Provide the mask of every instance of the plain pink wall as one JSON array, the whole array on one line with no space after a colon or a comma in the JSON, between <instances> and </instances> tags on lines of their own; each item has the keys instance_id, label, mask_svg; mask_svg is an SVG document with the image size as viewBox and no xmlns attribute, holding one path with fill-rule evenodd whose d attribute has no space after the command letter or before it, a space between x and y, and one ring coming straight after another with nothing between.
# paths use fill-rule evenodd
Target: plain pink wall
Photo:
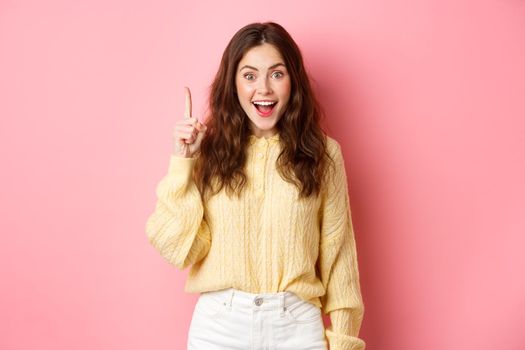
<instances>
[{"instance_id":1,"label":"plain pink wall","mask_svg":"<svg viewBox=\"0 0 525 350\"><path fill-rule=\"evenodd\" d=\"M1 1L0 6L0 185L2 242L0 246L0 349L183 349L196 296L182 291L188 270L182 272L167 264L147 242L143 226L155 203L154 188L167 169L173 123L183 115L183 85L192 88L195 115L202 115L207 92L227 42L238 29L253 21L275 20L286 27L299 44L327 115L327 125L333 137L341 142L346 161L366 313L361 334L370 350L525 349L525 291L525 201L525 7L522 1L409 0L395 1L249 2L101 1Z\"/></svg>"}]
</instances>

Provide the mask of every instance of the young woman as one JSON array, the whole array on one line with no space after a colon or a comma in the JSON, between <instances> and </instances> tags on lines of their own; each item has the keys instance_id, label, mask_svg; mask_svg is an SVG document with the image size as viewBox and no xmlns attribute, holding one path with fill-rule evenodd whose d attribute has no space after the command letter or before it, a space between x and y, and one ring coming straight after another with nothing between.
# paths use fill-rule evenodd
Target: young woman
<instances>
[{"instance_id":1,"label":"young woman","mask_svg":"<svg viewBox=\"0 0 525 350\"><path fill-rule=\"evenodd\" d=\"M285 29L275 22L248 24L235 34L226 48L217 74L211 88L209 102L210 117L203 123L191 115L191 94L186 88L186 113L174 128L174 151L170 158L168 172L156 187L157 204L146 225L148 240L169 262L181 270L191 265L184 291L200 294L189 329L188 350L238 349L327 349L328 343L331 350L363 350L366 344L358 336L364 313L344 162L340 144L324 133L320 126L321 110L312 91L299 48ZM330 314L331 326L324 328L322 313Z\"/></svg>"}]
</instances>

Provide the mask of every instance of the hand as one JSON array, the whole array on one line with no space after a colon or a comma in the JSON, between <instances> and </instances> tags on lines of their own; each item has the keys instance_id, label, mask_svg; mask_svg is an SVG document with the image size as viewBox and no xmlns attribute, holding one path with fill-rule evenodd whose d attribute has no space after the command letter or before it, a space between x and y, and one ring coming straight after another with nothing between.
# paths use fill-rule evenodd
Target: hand
<instances>
[{"instance_id":1,"label":"hand","mask_svg":"<svg viewBox=\"0 0 525 350\"><path fill-rule=\"evenodd\" d=\"M207 126L191 116L192 112L191 94L189 88L185 86L185 108L184 119L177 122L176 121L173 133L174 143L173 155L189 158L192 157L199 148L203 138L207 129Z\"/></svg>"}]
</instances>

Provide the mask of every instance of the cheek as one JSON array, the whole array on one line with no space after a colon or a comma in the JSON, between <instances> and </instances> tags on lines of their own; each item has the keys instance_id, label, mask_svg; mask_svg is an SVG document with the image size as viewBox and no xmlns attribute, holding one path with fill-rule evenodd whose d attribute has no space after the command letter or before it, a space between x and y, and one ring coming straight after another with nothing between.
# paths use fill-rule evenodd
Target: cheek
<instances>
[{"instance_id":1,"label":"cheek","mask_svg":"<svg viewBox=\"0 0 525 350\"><path fill-rule=\"evenodd\" d=\"M291 91L291 84L289 79L286 80L282 82L279 87L281 97L284 99L288 99L290 95Z\"/></svg>"},{"instance_id":2,"label":"cheek","mask_svg":"<svg viewBox=\"0 0 525 350\"><path fill-rule=\"evenodd\" d=\"M242 101L240 102L245 102L246 100L251 101L251 96L253 93L252 89L248 86L241 84L237 84L237 91L239 98Z\"/></svg>"},{"instance_id":3,"label":"cheek","mask_svg":"<svg viewBox=\"0 0 525 350\"><path fill-rule=\"evenodd\" d=\"M285 87L284 85L280 92L280 99L284 101L288 102L288 101L290 97L291 89L290 91L290 86Z\"/></svg>"}]
</instances>

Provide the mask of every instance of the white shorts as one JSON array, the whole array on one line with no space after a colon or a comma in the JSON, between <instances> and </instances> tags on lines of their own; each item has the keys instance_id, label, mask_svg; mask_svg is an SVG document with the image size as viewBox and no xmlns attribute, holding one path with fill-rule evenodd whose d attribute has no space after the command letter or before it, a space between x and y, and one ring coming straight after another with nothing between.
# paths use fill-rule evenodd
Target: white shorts
<instances>
[{"instance_id":1,"label":"white shorts","mask_svg":"<svg viewBox=\"0 0 525 350\"><path fill-rule=\"evenodd\" d=\"M233 349L248 350L324 350L328 348L324 325L320 308L311 303L304 301L292 292L264 293L254 294L236 289L231 288L218 291L201 293L194 310L189 330L187 346L189 350L228 350Z\"/></svg>"}]
</instances>

